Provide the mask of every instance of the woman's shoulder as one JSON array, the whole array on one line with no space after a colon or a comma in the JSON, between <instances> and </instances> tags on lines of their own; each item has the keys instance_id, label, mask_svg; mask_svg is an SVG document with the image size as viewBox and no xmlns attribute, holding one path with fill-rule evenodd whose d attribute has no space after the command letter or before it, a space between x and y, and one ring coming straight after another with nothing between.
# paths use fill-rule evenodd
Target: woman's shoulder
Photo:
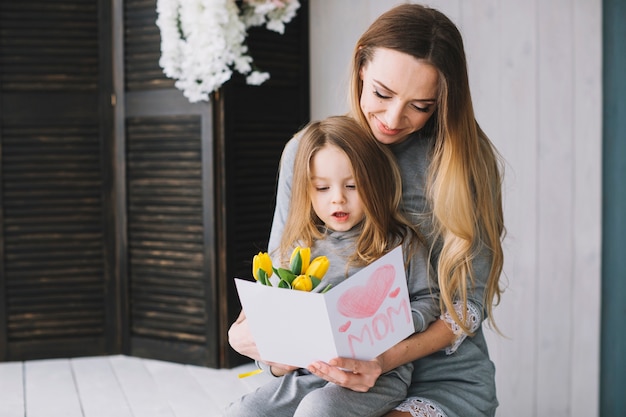
<instances>
[{"instance_id":1,"label":"woman's shoulder","mask_svg":"<svg viewBox=\"0 0 626 417\"><path fill-rule=\"evenodd\" d=\"M405 140L401 142L390 145L390 148L394 154L401 154L407 152L423 152L432 148L434 144L434 138L420 132L414 132Z\"/></svg>"},{"instance_id":2,"label":"woman's shoulder","mask_svg":"<svg viewBox=\"0 0 626 417\"><path fill-rule=\"evenodd\" d=\"M281 159L284 163L286 161L291 164L295 159L296 155L301 139L301 130L295 134L289 140L285 145L282 152Z\"/></svg>"},{"instance_id":3,"label":"woman's shoulder","mask_svg":"<svg viewBox=\"0 0 626 417\"><path fill-rule=\"evenodd\" d=\"M291 137L285 145L283 150L283 154L291 154L295 155L296 152L298 148L301 138L301 131L299 131Z\"/></svg>"}]
</instances>

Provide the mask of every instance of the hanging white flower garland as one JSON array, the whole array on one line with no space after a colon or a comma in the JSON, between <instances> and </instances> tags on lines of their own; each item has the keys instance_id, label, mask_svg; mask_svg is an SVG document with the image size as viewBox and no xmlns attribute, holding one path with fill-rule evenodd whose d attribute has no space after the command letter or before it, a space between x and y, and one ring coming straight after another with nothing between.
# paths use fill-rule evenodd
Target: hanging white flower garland
<instances>
[{"instance_id":1,"label":"hanging white flower garland","mask_svg":"<svg viewBox=\"0 0 626 417\"><path fill-rule=\"evenodd\" d=\"M247 54L248 47L244 44L248 27L265 25L267 29L284 34L284 25L293 19L300 5L298 0L243 0L240 10L234 0L157 0L157 24L161 33L161 57L159 63L167 77L176 79L175 85L191 103L209 99L210 94L231 78L233 69L246 76L246 83L260 85L271 76L266 72L253 71L252 66L253 59Z\"/></svg>"}]
</instances>

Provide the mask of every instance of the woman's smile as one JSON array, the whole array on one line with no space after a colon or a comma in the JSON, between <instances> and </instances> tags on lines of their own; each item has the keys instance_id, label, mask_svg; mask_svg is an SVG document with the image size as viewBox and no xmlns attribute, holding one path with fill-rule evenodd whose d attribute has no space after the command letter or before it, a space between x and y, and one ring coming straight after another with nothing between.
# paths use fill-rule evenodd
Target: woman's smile
<instances>
[{"instance_id":1,"label":"woman's smile","mask_svg":"<svg viewBox=\"0 0 626 417\"><path fill-rule=\"evenodd\" d=\"M430 64L419 60L408 54L384 48L377 48L371 60L361 68L360 75L363 83L360 100L361 109L367 120L374 135L379 142L386 144L398 143L404 140L412 133L422 129L435 110L437 99L439 74L436 68Z\"/></svg>"}]
</instances>

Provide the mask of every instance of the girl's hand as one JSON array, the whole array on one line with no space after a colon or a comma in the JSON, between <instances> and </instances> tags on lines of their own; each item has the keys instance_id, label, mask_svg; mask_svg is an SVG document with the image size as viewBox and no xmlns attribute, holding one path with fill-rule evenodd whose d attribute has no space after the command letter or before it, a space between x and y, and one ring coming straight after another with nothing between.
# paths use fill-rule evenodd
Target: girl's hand
<instances>
[{"instance_id":1,"label":"girl's hand","mask_svg":"<svg viewBox=\"0 0 626 417\"><path fill-rule=\"evenodd\" d=\"M296 370L299 369L298 367L270 362L266 362L266 363L270 368L269 367L270 373L274 376L279 377Z\"/></svg>"},{"instance_id":2,"label":"girl's hand","mask_svg":"<svg viewBox=\"0 0 626 417\"><path fill-rule=\"evenodd\" d=\"M243 309L239 316L231 326L228 332L229 342L232 348L239 353L254 360L261 360L256 344L249 330L249 327Z\"/></svg>"},{"instance_id":3,"label":"girl's hand","mask_svg":"<svg viewBox=\"0 0 626 417\"><path fill-rule=\"evenodd\" d=\"M354 359L342 358L335 358L327 363L319 361L311 364L307 369L312 373L328 381L340 386L359 392L367 392L375 383L382 372L382 366L379 359L375 359L368 361L362 361Z\"/></svg>"},{"instance_id":4,"label":"girl's hand","mask_svg":"<svg viewBox=\"0 0 626 417\"><path fill-rule=\"evenodd\" d=\"M298 369L298 367L270 362L266 362L262 360L255 342L250 332L247 320L243 311L240 314L236 320L231 326L228 333L229 338L229 342L232 348L239 353L257 361L263 362L270 366L271 373L275 376L281 376L294 370Z\"/></svg>"}]
</instances>

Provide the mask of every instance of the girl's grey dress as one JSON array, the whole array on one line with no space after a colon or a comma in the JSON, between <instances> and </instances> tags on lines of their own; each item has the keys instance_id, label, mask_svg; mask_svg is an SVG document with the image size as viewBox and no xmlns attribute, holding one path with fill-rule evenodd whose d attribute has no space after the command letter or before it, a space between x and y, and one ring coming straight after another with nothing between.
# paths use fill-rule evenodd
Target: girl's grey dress
<instances>
[{"instance_id":1,"label":"girl's grey dress","mask_svg":"<svg viewBox=\"0 0 626 417\"><path fill-rule=\"evenodd\" d=\"M426 416L468 417L477 416L493 416L498 405L495 383L495 368L489 357L488 351L481 324L486 317L483 301L491 260L489 252L485 249L474 261L475 285L468 299L468 312L475 335L469 338L460 333L456 343L449 348L413 362L413 373L406 401L398 408L404 411L414 411L412 415L421 416L416 410L425 404L431 413ZM430 218L431 210L424 193L427 171L432 142L427 138L421 137L418 131L402 143L390 145L400 167L403 183L403 205L406 212L427 238L432 235L433 227ZM277 247L287 216L293 170L293 163L299 140L296 135L285 147L281 162L276 205L269 246L270 251ZM435 266L441 247L435 244L431 258L431 264ZM445 314L440 318L446 320L457 331L449 315ZM350 409L349 405L342 409Z\"/></svg>"},{"instance_id":2,"label":"girl's grey dress","mask_svg":"<svg viewBox=\"0 0 626 417\"><path fill-rule=\"evenodd\" d=\"M356 392L330 383L303 369L298 370L281 377L272 380L255 391L232 403L225 411L225 416L317 417L321 416L354 417L382 416L405 398L410 384L413 366L409 363L379 377L374 387L365 393ZM429 262L426 249L422 244L410 250L411 241L402 247L405 258L408 289L415 331L421 332L440 315L438 291L429 281L434 275L429 269ZM311 259L323 255L328 257L330 266L322 282L335 286L362 268L358 267L346 268L348 258L354 253L356 240L361 232L360 226L356 226L348 232L327 231L323 239L317 240L311 248Z\"/></svg>"}]
</instances>

